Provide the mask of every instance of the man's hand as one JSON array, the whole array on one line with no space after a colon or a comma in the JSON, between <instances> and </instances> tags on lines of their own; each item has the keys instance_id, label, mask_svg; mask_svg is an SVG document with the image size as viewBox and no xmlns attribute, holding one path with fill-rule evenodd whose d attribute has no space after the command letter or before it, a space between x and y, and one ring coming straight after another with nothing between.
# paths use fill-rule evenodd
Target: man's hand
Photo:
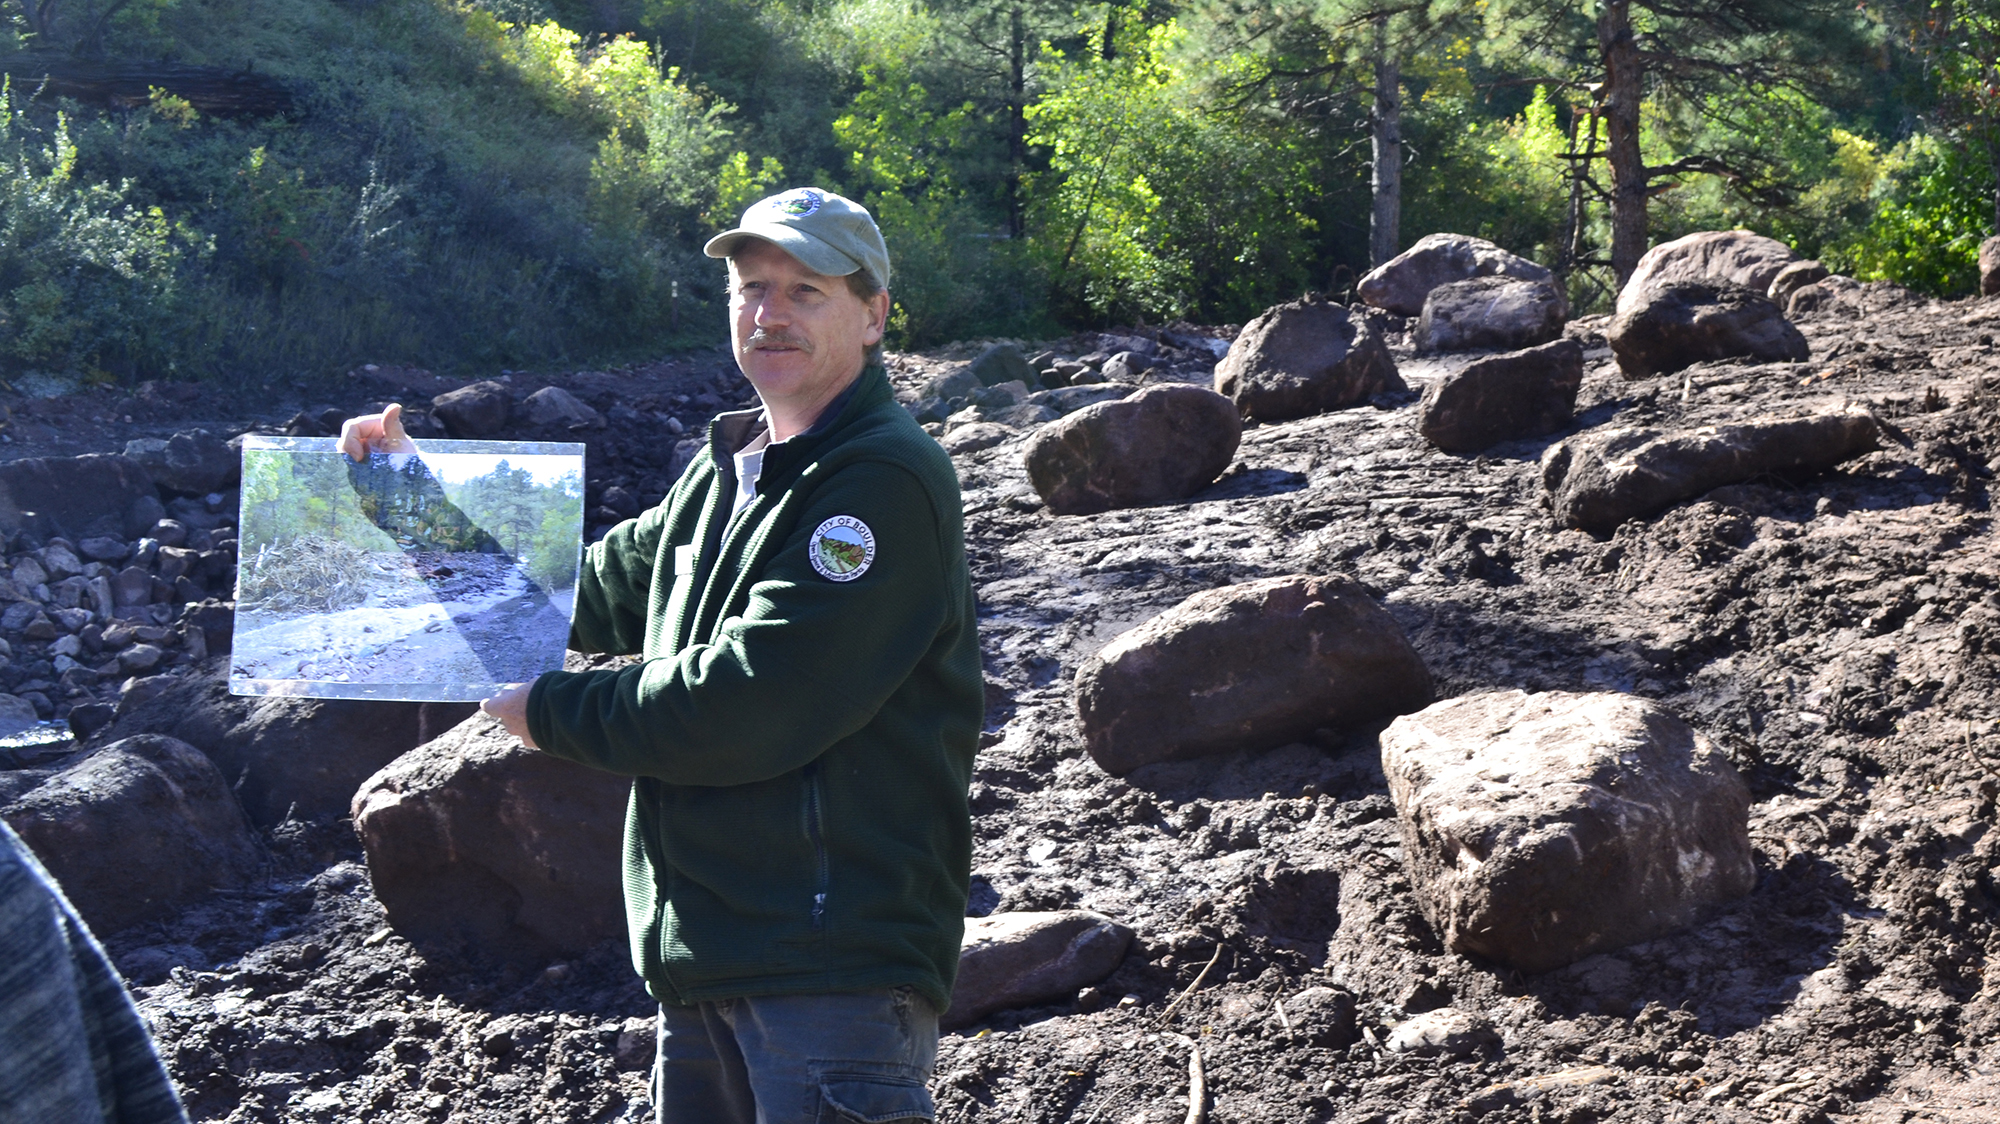
<instances>
[{"instance_id":1,"label":"man's hand","mask_svg":"<svg viewBox=\"0 0 2000 1124\"><path fill-rule=\"evenodd\" d=\"M366 415L349 419L343 423L337 448L356 462L364 461L371 452L394 453L412 453L417 451L415 443L409 438L400 420L402 409L399 404L389 404L381 414Z\"/></svg>"},{"instance_id":2,"label":"man's hand","mask_svg":"<svg viewBox=\"0 0 2000 1124\"><path fill-rule=\"evenodd\" d=\"M509 732L519 738L523 744L530 748L539 748L531 737L528 726L526 712L531 683L512 684L496 696L486 699L480 704L483 711L499 720Z\"/></svg>"}]
</instances>

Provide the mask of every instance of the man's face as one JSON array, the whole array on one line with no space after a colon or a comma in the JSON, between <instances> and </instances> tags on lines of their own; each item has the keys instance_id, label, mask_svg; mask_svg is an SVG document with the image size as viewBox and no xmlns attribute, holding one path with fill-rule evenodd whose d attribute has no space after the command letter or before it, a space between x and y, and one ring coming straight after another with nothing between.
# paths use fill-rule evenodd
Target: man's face
<instances>
[{"instance_id":1,"label":"man's face","mask_svg":"<svg viewBox=\"0 0 2000 1124\"><path fill-rule=\"evenodd\" d=\"M881 341L889 302L886 292L864 302L849 289L846 278L815 273L777 246L758 239L745 239L730 260L732 337L739 366L768 407L814 411L840 392L862 368L867 348Z\"/></svg>"}]
</instances>

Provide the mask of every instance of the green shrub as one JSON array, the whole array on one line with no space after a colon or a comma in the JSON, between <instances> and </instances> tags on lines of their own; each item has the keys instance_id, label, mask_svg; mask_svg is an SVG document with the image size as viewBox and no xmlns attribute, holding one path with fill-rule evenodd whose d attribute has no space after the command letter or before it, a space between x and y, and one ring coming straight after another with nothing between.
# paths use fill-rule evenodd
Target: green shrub
<instances>
[{"instance_id":1,"label":"green shrub","mask_svg":"<svg viewBox=\"0 0 2000 1124\"><path fill-rule=\"evenodd\" d=\"M1965 146L1925 132L1898 144L1882 162L1882 174L1873 191L1878 207L1874 218L1863 231L1825 254L1828 265L1863 279L1892 281L1935 296L1956 297L1978 292L1978 245L1994 230L1994 172Z\"/></svg>"}]
</instances>

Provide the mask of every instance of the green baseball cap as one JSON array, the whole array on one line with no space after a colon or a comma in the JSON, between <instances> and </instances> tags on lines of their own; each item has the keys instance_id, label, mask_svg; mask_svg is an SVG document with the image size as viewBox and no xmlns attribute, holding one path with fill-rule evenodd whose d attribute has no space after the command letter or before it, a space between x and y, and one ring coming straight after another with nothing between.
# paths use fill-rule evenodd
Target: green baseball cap
<instances>
[{"instance_id":1,"label":"green baseball cap","mask_svg":"<svg viewBox=\"0 0 2000 1124\"><path fill-rule=\"evenodd\" d=\"M745 238L758 238L780 247L813 271L828 276L846 276L864 268L885 289L889 282L889 258L884 240L872 216L864 207L835 193L812 187L801 187L762 199L745 210L739 226L708 240L703 250L709 258L730 258Z\"/></svg>"}]
</instances>

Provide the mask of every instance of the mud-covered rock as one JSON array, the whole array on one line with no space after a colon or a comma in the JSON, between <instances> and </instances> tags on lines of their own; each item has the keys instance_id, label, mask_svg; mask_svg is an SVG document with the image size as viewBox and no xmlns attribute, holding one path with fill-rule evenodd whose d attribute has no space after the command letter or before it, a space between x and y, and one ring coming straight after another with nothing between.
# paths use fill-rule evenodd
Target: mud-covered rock
<instances>
[{"instance_id":1,"label":"mud-covered rock","mask_svg":"<svg viewBox=\"0 0 2000 1124\"><path fill-rule=\"evenodd\" d=\"M1434 697L1431 675L1395 620L1351 580L1293 575L1259 580L1197 593L1168 611L1112 640L1077 672L1075 697L1088 752L1101 768L1117 776L1147 764L1243 749L1262 749L1305 738L1317 729L1349 726L1421 708Z\"/></svg>"},{"instance_id":2,"label":"mud-covered rock","mask_svg":"<svg viewBox=\"0 0 2000 1124\"><path fill-rule=\"evenodd\" d=\"M1629 289L1605 334L1622 373L1629 379L1671 373L1700 362L1746 357L1762 361L1804 361L1811 353L1806 339L1770 299L1750 289L1693 282L1673 282L1650 288L1634 296Z\"/></svg>"},{"instance_id":3,"label":"mud-covered rock","mask_svg":"<svg viewBox=\"0 0 2000 1124\"><path fill-rule=\"evenodd\" d=\"M1876 448L1880 426L1864 406L1847 406L1809 414L1760 418L1751 421L1678 430L1624 427L1585 432L1552 445L1541 459L1542 480L1558 524L1606 535L1628 519L1649 517L1673 504L1724 486L1767 474L1793 478L1818 473Z\"/></svg>"},{"instance_id":4,"label":"mud-covered rock","mask_svg":"<svg viewBox=\"0 0 2000 1124\"><path fill-rule=\"evenodd\" d=\"M993 386L1016 380L1032 386L1037 382L1037 373L1014 344L994 344L981 352L965 369L984 386Z\"/></svg>"},{"instance_id":5,"label":"mud-covered rock","mask_svg":"<svg viewBox=\"0 0 2000 1124\"><path fill-rule=\"evenodd\" d=\"M1521 348L1545 343L1561 336L1569 311L1567 299L1553 280L1533 280L1501 276L1485 276L1447 283L1433 289L1424 302L1413 340L1421 351L1441 352L1489 348Z\"/></svg>"},{"instance_id":6,"label":"mud-covered rock","mask_svg":"<svg viewBox=\"0 0 2000 1124\"><path fill-rule=\"evenodd\" d=\"M1500 1046L1500 1038L1488 1021L1473 1013L1452 1008L1444 1008L1419 1014L1397 1025L1390 1033L1384 1045L1388 1053L1430 1057L1462 1058Z\"/></svg>"},{"instance_id":7,"label":"mud-covered rock","mask_svg":"<svg viewBox=\"0 0 2000 1124\"><path fill-rule=\"evenodd\" d=\"M197 428L177 433L168 439L144 438L127 441L124 454L143 466L154 483L172 492L198 496L223 490L240 480L240 459L224 440L204 429Z\"/></svg>"},{"instance_id":8,"label":"mud-covered rock","mask_svg":"<svg viewBox=\"0 0 2000 1124\"><path fill-rule=\"evenodd\" d=\"M1182 500L1213 481L1230 464L1241 437L1241 421L1229 400L1198 386L1161 385L1143 389L1125 398L1089 406L1041 428L1024 453L1029 480L1055 514L1082 514Z\"/></svg>"},{"instance_id":9,"label":"mud-covered rock","mask_svg":"<svg viewBox=\"0 0 2000 1124\"><path fill-rule=\"evenodd\" d=\"M1316 1047L1338 1049L1352 1045L1358 1038L1355 997L1349 991L1316 985L1281 1000L1283 1016L1278 1019L1280 1028L1287 1029L1292 1040Z\"/></svg>"},{"instance_id":10,"label":"mud-covered rock","mask_svg":"<svg viewBox=\"0 0 2000 1124\"><path fill-rule=\"evenodd\" d=\"M1788 316L1793 318L1858 306L1867 288L1862 283L1844 275L1833 274L1811 283L1800 286L1791 293L1785 307Z\"/></svg>"},{"instance_id":11,"label":"mud-covered rock","mask_svg":"<svg viewBox=\"0 0 2000 1124\"><path fill-rule=\"evenodd\" d=\"M1405 316L1419 316L1430 293L1439 286L1476 277L1499 276L1535 281L1550 281L1554 276L1547 268L1502 249L1488 240L1457 234L1439 233L1425 236L1406 251L1361 277L1356 292L1367 305Z\"/></svg>"},{"instance_id":12,"label":"mud-covered rock","mask_svg":"<svg viewBox=\"0 0 2000 1124\"><path fill-rule=\"evenodd\" d=\"M1038 392L1030 396L1027 401L1031 404L1045 406L1060 415L1066 415L1100 402L1113 401L1126 397L1135 392L1133 386L1118 384L1098 384L1070 386Z\"/></svg>"},{"instance_id":13,"label":"mud-covered rock","mask_svg":"<svg viewBox=\"0 0 2000 1124\"><path fill-rule=\"evenodd\" d=\"M1781 309L1788 309L1792 295L1799 289L1831 277L1831 272L1822 262L1815 260L1799 260L1787 265L1774 277L1765 294Z\"/></svg>"},{"instance_id":14,"label":"mud-covered rock","mask_svg":"<svg viewBox=\"0 0 2000 1124\"><path fill-rule=\"evenodd\" d=\"M523 404L523 411L529 424L542 427L562 427L572 429L603 427L606 421L599 412L565 389L553 386L542 388L527 397Z\"/></svg>"},{"instance_id":15,"label":"mud-covered rock","mask_svg":"<svg viewBox=\"0 0 2000 1124\"><path fill-rule=\"evenodd\" d=\"M508 422L512 407L510 393L505 384L489 380L474 383L438 396L432 402L432 412L453 438L470 439L490 437L498 433Z\"/></svg>"},{"instance_id":16,"label":"mud-covered rock","mask_svg":"<svg viewBox=\"0 0 2000 1124\"><path fill-rule=\"evenodd\" d=\"M1217 392L1231 399L1244 417L1267 421L1290 419L1361 404L1378 394L1407 389L1379 331L1366 317L1313 295L1269 309L1245 326L1213 373Z\"/></svg>"},{"instance_id":17,"label":"mud-covered rock","mask_svg":"<svg viewBox=\"0 0 2000 1124\"><path fill-rule=\"evenodd\" d=\"M88 454L74 457L25 458L0 464L0 531L10 535L27 528L41 535L65 534L78 537L103 533L136 539L151 523L140 524L148 500L155 509L159 501L152 480L139 462L120 454Z\"/></svg>"},{"instance_id":18,"label":"mud-covered rock","mask_svg":"<svg viewBox=\"0 0 2000 1124\"><path fill-rule=\"evenodd\" d=\"M1447 947L1535 973L1687 927L1715 906L1747 894L1756 880L1747 822L1750 792L1715 745L1657 704L1628 694L1505 691L1462 696L1394 720L1381 737L1383 767L1399 817L1406 865L1417 900Z\"/></svg>"},{"instance_id":19,"label":"mud-covered rock","mask_svg":"<svg viewBox=\"0 0 2000 1124\"><path fill-rule=\"evenodd\" d=\"M1012 427L995 422L975 422L949 430L939 443L952 455L964 455L991 448L1019 436L1019 432Z\"/></svg>"},{"instance_id":20,"label":"mud-covered rock","mask_svg":"<svg viewBox=\"0 0 2000 1124\"><path fill-rule=\"evenodd\" d=\"M194 747L169 737L143 736L116 741L49 779L0 812L56 878L80 914L98 933L110 933L140 921L158 918L217 889L245 886L256 874L261 860L259 848L220 771Z\"/></svg>"},{"instance_id":21,"label":"mud-covered rock","mask_svg":"<svg viewBox=\"0 0 2000 1124\"><path fill-rule=\"evenodd\" d=\"M9 694L0 694L0 738L9 737L34 725L38 720L38 713L32 703L15 695Z\"/></svg>"},{"instance_id":22,"label":"mud-covered rock","mask_svg":"<svg viewBox=\"0 0 2000 1124\"><path fill-rule=\"evenodd\" d=\"M1418 430L1428 441L1447 452L1475 452L1505 440L1550 434L1569 424L1583 373L1583 348L1577 341L1565 339L1537 347L1484 358L1429 385L1418 410Z\"/></svg>"},{"instance_id":23,"label":"mud-covered rock","mask_svg":"<svg viewBox=\"0 0 2000 1124\"><path fill-rule=\"evenodd\" d=\"M631 781L528 749L492 718L477 713L443 735L411 751L367 779L354 794L350 812L366 853L371 882L393 929L414 943L443 945L505 960L526 961L582 951L625 932L620 880L623 821Z\"/></svg>"},{"instance_id":24,"label":"mud-covered rock","mask_svg":"<svg viewBox=\"0 0 2000 1124\"><path fill-rule=\"evenodd\" d=\"M1644 298L1646 291L1680 283L1742 288L1765 294L1781 271L1798 257L1786 244L1744 229L1700 232L1651 247L1641 258L1618 296L1617 311L1621 313Z\"/></svg>"},{"instance_id":25,"label":"mud-covered rock","mask_svg":"<svg viewBox=\"0 0 2000 1124\"><path fill-rule=\"evenodd\" d=\"M1072 998L1079 989L1099 981L1118 967L1131 943L1131 929L1086 909L1048 912L1009 912L967 920L951 1007L941 1017L940 1026L947 1030L966 1027L998 1011Z\"/></svg>"},{"instance_id":26,"label":"mud-covered rock","mask_svg":"<svg viewBox=\"0 0 2000 1124\"><path fill-rule=\"evenodd\" d=\"M1980 281L1980 292L1982 296L1991 296L2000 293L2000 234L1983 240L1979 249L1978 262Z\"/></svg>"}]
</instances>

